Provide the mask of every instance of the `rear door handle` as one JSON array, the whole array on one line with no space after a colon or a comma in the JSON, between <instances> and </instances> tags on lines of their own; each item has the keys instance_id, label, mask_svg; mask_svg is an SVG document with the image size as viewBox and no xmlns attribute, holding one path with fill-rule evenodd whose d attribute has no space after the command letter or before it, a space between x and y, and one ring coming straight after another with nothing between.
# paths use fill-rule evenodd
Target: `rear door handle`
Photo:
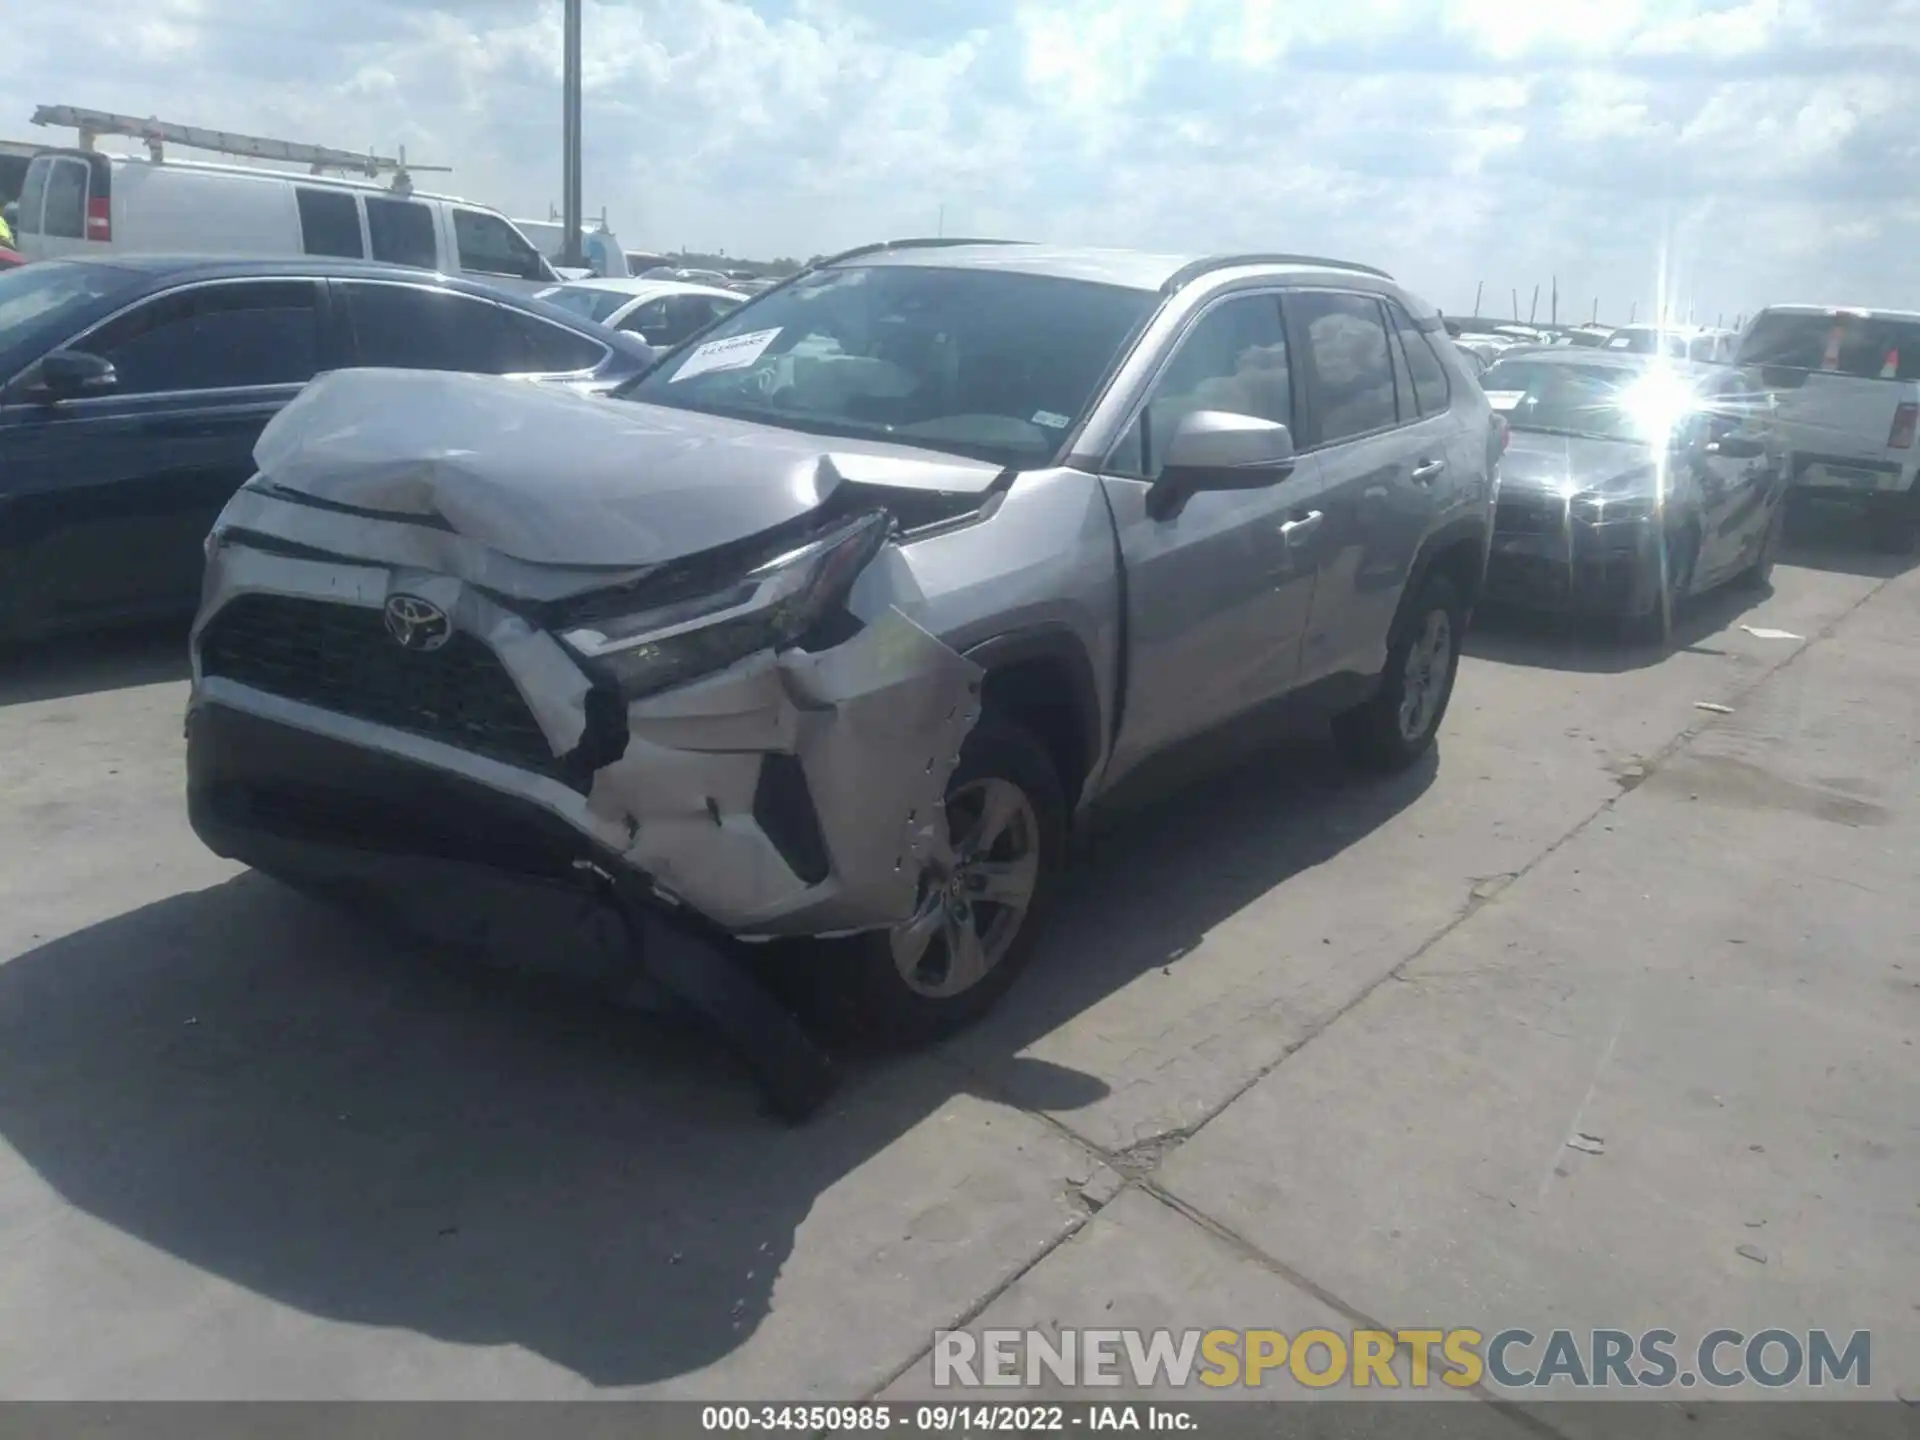
<instances>
[{"instance_id":1,"label":"rear door handle","mask_svg":"<svg viewBox=\"0 0 1920 1440\"><path fill-rule=\"evenodd\" d=\"M1412 470L1411 477L1415 483L1424 484L1430 483L1441 475L1447 467L1447 462L1443 459L1422 461Z\"/></svg>"},{"instance_id":2,"label":"rear door handle","mask_svg":"<svg viewBox=\"0 0 1920 1440\"><path fill-rule=\"evenodd\" d=\"M1281 524L1278 528L1283 540L1290 545L1300 542L1312 535L1319 527L1324 517L1321 511L1311 511L1304 515Z\"/></svg>"}]
</instances>

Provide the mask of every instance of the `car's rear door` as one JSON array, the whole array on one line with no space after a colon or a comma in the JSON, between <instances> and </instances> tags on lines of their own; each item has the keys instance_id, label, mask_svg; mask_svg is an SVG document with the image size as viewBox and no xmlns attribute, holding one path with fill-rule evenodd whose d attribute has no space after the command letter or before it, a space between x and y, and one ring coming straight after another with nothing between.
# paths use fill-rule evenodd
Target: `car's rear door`
<instances>
[{"instance_id":1,"label":"car's rear door","mask_svg":"<svg viewBox=\"0 0 1920 1440\"><path fill-rule=\"evenodd\" d=\"M1307 413L1302 441L1319 463L1321 524L1311 543L1316 574L1311 618L1303 646L1301 680L1308 682L1342 673L1371 676L1383 665L1389 632L1422 539L1432 528L1442 492L1460 482L1467 459L1459 449L1459 428L1446 404L1444 371L1437 383L1424 362L1419 376L1430 392L1431 413L1422 415L1405 349L1382 296L1328 288L1289 289L1285 303L1289 335L1299 366ZM1422 358L1438 366L1430 350Z\"/></svg>"},{"instance_id":2,"label":"car's rear door","mask_svg":"<svg viewBox=\"0 0 1920 1440\"><path fill-rule=\"evenodd\" d=\"M1115 521L1124 569L1128 649L1122 720L1109 771L1112 779L1163 747L1212 728L1288 688L1295 678L1314 584L1312 559L1289 543L1289 524L1311 530L1317 466L1304 456L1289 477L1263 489L1197 493L1171 518L1149 514L1146 500L1169 440L1185 413L1221 409L1291 425L1294 407L1289 358L1277 291L1231 293L1214 301L1190 321L1104 468L1103 481Z\"/></svg>"},{"instance_id":3,"label":"car's rear door","mask_svg":"<svg viewBox=\"0 0 1920 1440\"><path fill-rule=\"evenodd\" d=\"M204 539L225 503L252 473L252 449L263 426L323 365L320 287L313 280L248 278L195 283L152 296L74 338L62 347L97 355L115 366L116 384L102 393L55 401L32 391L32 371L20 376L0 402L15 479L8 517L21 569L17 594L23 623L55 626L138 615L189 613L199 594Z\"/></svg>"},{"instance_id":4,"label":"car's rear door","mask_svg":"<svg viewBox=\"0 0 1920 1440\"><path fill-rule=\"evenodd\" d=\"M1837 310L1818 312L1778 310L1761 312L1741 339L1735 363L1756 370L1777 401L1779 419L1792 455L1792 484L1814 491L1868 494L1906 490L1913 484L1915 415L1920 412L1920 320Z\"/></svg>"}]
</instances>

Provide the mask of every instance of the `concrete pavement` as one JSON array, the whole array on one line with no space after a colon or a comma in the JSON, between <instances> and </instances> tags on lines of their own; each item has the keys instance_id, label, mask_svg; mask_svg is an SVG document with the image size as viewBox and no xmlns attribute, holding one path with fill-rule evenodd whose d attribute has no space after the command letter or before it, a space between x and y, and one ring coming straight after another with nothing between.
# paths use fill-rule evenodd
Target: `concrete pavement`
<instances>
[{"instance_id":1,"label":"concrete pavement","mask_svg":"<svg viewBox=\"0 0 1920 1440\"><path fill-rule=\"evenodd\" d=\"M1874 1330L1874 1392L1920 1383L1920 949L1915 933L1920 578L1827 536L1802 544L1768 596L1710 598L1666 657L1504 625L1476 636L1435 765L1390 782L1354 782L1311 740L1249 758L1094 840L1035 970L986 1024L938 1054L863 1068L830 1113L800 1132L761 1119L739 1077L706 1043L568 985L422 954L205 855L180 816L180 675L168 647L127 646L90 664L24 663L0 689L0 1263L0 1394L13 1397L544 1398L599 1393L727 1398L926 1394L930 1332L947 1324L1333 1325L1810 1326Z\"/></svg>"}]
</instances>

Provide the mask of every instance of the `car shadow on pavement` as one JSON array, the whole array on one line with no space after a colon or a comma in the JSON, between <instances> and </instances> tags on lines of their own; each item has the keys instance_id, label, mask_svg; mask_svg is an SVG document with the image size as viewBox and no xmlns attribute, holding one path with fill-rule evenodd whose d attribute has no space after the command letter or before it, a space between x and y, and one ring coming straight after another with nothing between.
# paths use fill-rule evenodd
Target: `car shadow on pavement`
<instances>
[{"instance_id":1,"label":"car shadow on pavement","mask_svg":"<svg viewBox=\"0 0 1920 1440\"><path fill-rule=\"evenodd\" d=\"M1879 579L1895 578L1920 565L1920 553L1896 554L1874 549L1874 523L1867 515L1843 506L1802 502L1789 508L1786 533L1779 554L1779 563L1832 573Z\"/></svg>"},{"instance_id":2,"label":"car shadow on pavement","mask_svg":"<svg viewBox=\"0 0 1920 1440\"><path fill-rule=\"evenodd\" d=\"M219 1280L328 1321L406 1330L454 1344L520 1346L598 1387L667 1382L725 1359L764 1323L799 1228L829 1191L963 1091L990 1092L944 1054L850 1062L844 1088L809 1125L788 1129L762 1114L754 1091L716 1043L682 1022L608 1003L604 988L410 945L252 872L55 939L0 966L0 1134L66 1203ZM1103 1098L1103 1081L1020 1055L1034 1040L1150 969L1172 965L1227 915L1386 820L1426 788L1433 761L1391 780L1354 780L1338 769L1324 740L1309 739L1222 761L1210 775L1169 782L1177 794L1108 822L1077 869L1033 967L988 1022L993 1094L1057 1114ZM858 1225L829 1220L821 1247L852 1243L859 1264L883 1248L893 1277L940 1266L939 1242L861 1191Z\"/></svg>"},{"instance_id":3,"label":"car shadow on pavement","mask_svg":"<svg viewBox=\"0 0 1920 1440\"><path fill-rule=\"evenodd\" d=\"M1665 646L1629 637L1620 623L1607 618L1573 617L1492 607L1478 611L1462 650L1470 657L1499 664L1576 673L1622 673L1658 665L1674 652L1698 648L1772 595L1772 588L1746 589L1729 584L1688 600L1677 611L1671 640Z\"/></svg>"},{"instance_id":4,"label":"car shadow on pavement","mask_svg":"<svg viewBox=\"0 0 1920 1440\"><path fill-rule=\"evenodd\" d=\"M186 679L190 673L186 625L177 624L98 634L79 634L56 641L0 646L0 707L75 697Z\"/></svg>"}]
</instances>

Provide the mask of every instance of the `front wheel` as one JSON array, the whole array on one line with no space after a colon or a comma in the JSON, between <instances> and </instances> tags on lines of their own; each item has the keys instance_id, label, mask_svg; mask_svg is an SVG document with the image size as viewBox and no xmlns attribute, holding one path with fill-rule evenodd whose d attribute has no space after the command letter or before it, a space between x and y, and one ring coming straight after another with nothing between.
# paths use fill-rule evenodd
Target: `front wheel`
<instances>
[{"instance_id":1,"label":"front wheel","mask_svg":"<svg viewBox=\"0 0 1920 1440\"><path fill-rule=\"evenodd\" d=\"M1771 514L1754 558L1735 578L1734 583L1743 588L1757 590L1766 588L1770 583L1772 571L1786 521L1786 508L1784 503L1778 503Z\"/></svg>"},{"instance_id":2,"label":"front wheel","mask_svg":"<svg viewBox=\"0 0 1920 1440\"><path fill-rule=\"evenodd\" d=\"M856 937L823 956L822 1019L843 1038L877 1048L906 1048L943 1038L973 1022L999 1000L1031 958L1036 921L1050 898L1064 857L1067 820L1062 784L1047 751L1025 730L990 713L983 715L967 738L948 788L945 807L952 857L923 874L915 913L889 930Z\"/></svg>"},{"instance_id":3,"label":"front wheel","mask_svg":"<svg viewBox=\"0 0 1920 1440\"><path fill-rule=\"evenodd\" d=\"M1458 667L1459 647L1468 618L1465 603L1445 576L1430 575L1402 615L1389 651L1379 690L1368 702L1335 716L1332 733L1337 747L1351 765L1379 772L1395 772L1409 767L1430 747L1448 705Z\"/></svg>"}]
</instances>

